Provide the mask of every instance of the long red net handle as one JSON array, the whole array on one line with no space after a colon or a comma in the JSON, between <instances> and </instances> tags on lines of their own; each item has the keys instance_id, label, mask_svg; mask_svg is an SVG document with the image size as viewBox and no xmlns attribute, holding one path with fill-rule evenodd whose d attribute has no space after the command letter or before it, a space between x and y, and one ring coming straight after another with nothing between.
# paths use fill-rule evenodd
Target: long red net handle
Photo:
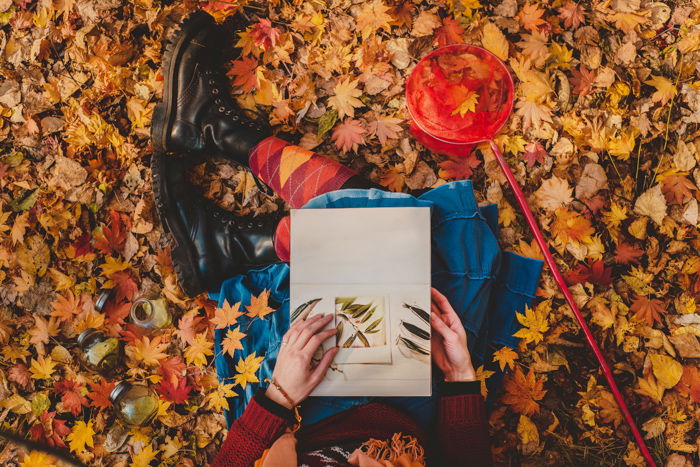
<instances>
[{"instance_id":1,"label":"long red net handle","mask_svg":"<svg viewBox=\"0 0 700 467\"><path fill-rule=\"evenodd\" d=\"M653 459L642 437L615 381L611 370L605 358L597 344L583 316L575 302L557 265L551 253L524 195L498 146L491 140L490 145L498 163L506 177L512 189L522 211L544 256L545 260L557 283L563 293L579 324L583 331L589 345L596 357L600 367L608 383L610 389L627 423L644 458L650 466L655 466Z\"/></svg>"}]
</instances>

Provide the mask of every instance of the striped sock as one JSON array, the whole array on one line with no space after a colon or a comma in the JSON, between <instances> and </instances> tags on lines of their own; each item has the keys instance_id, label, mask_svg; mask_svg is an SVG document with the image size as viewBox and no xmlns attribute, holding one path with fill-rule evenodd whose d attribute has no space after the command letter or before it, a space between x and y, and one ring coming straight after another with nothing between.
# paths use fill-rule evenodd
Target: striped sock
<instances>
[{"instance_id":1,"label":"striped sock","mask_svg":"<svg viewBox=\"0 0 700 467\"><path fill-rule=\"evenodd\" d=\"M343 184L357 173L333 160L306 149L291 144L275 137L269 137L257 145L251 152L249 160L249 165L253 173L271 188L293 208L300 208L313 197L342 188Z\"/></svg>"}]
</instances>

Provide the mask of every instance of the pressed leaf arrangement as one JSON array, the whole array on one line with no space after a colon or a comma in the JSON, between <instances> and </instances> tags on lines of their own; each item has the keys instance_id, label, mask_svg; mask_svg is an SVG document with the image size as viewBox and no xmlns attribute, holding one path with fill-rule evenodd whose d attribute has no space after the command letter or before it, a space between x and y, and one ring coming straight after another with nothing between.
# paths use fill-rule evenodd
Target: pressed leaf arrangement
<instances>
[{"instance_id":1,"label":"pressed leaf arrangement","mask_svg":"<svg viewBox=\"0 0 700 467\"><path fill-rule=\"evenodd\" d=\"M385 333L384 297L335 297L337 323L336 342L341 348L362 347L366 348L385 344Z\"/></svg>"}]
</instances>

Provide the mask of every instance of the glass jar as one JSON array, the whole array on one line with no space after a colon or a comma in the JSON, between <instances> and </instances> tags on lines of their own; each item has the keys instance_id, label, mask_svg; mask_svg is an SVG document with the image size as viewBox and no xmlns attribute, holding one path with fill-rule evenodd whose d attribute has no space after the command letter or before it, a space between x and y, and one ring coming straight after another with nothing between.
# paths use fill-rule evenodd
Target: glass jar
<instances>
[{"instance_id":1,"label":"glass jar","mask_svg":"<svg viewBox=\"0 0 700 467\"><path fill-rule=\"evenodd\" d=\"M82 351L82 358L86 365L97 371L105 373L111 373L120 365L122 358L122 344L120 340L114 337L108 337L102 332L94 328L89 328L84 331L78 336L77 341Z\"/></svg>"},{"instance_id":2,"label":"glass jar","mask_svg":"<svg viewBox=\"0 0 700 467\"><path fill-rule=\"evenodd\" d=\"M168 305L166 299L162 297L152 299L143 297L133 302L130 311L130 316L134 324L146 330L150 331L162 329L169 327L172 323L171 315L168 309Z\"/></svg>"},{"instance_id":3,"label":"glass jar","mask_svg":"<svg viewBox=\"0 0 700 467\"><path fill-rule=\"evenodd\" d=\"M97 312L102 313L107 303L111 300L114 295L114 289L106 289L101 292L95 302L94 308Z\"/></svg>"},{"instance_id":4,"label":"glass jar","mask_svg":"<svg viewBox=\"0 0 700 467\"><path fill-rule=\"evenodd\" d=\"M109 399L112 402L118 418L128 425L133 426L145 426L153 421L158 411L158 395L152 389L145 385L126 382L122 381L117 384L110 394Z\"/></svg>"}]
</instances>

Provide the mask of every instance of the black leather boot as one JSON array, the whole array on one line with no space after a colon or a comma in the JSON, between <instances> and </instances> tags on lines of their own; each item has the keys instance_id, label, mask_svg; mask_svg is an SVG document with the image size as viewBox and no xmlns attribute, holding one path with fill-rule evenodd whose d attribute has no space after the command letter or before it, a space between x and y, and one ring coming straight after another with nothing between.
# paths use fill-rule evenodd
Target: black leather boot
<instances>
[{"instance_id":1,"label":"black leather boot","mask_svg":"<svg viewBox=\"0 0 700 467\"><path fill-rule=\"evenodd\" d=\"M173 236L174 244L171 253L174 267L183 291L190 297L206 291L216 291L224 280L252 268L279 262L274 250L273 237L278 220L275 216L257 217L240 217L220 208L199 194L196 187L185 180L185 164L181 159L155 152L151 160L151 169L156 205L164 232Z\"/></svg>"},{"instance_id":2,"label":"black leather boot","mask_svg":"<svg viewBox=\"0 0 700 467\"><path fill-rule=\"evenodd\" d=\"M239 108L230 96L228 80L222 72L219 58L222 54L222 48L227 42L223 37L222 30L206 12L198 11L187 18L166 49L163 60L164 89L162 102L156 105L152 118L151 137L154 145L158 151L203 156L221 155L248 167L248 154L255 145L272 134L269 125L259 119L253 118L254 113Z\"/></svg>"}]
</instances>

